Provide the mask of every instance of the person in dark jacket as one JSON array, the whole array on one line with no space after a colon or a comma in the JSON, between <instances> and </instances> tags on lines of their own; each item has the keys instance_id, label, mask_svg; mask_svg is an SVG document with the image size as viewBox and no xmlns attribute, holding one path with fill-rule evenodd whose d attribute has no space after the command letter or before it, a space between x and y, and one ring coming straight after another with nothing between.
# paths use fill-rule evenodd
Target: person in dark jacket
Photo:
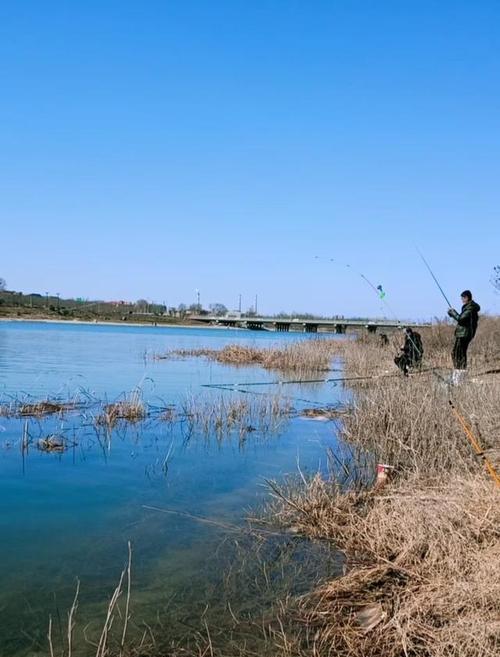
<instances>
[{"instance_id":1,"label":"person in dark jacket","mask_svg":"<svg viewBox=\"0 0 500 657\"><path fill-rule=\"evenodd\" d=\"M405 340L404 344L401 348L401 354L395 357L394 362L402 371L405 376L408 376L409 367L410 368L420 367L424 351L422 341L420 334L409 327L405 328Z\"/></svg>"},{"instance_id":2,"label":"person in dark jacket","mask_svg":"<svg viewBox=\"0 0 500 657\"><path fill-rule=\"evenodd\" d=\"M460 314L453 308L448 309L448 315L458 322L455 331L455 340L452 352L452 357L454 369L453 378L453 383L459 383L467 367L467 351L470 343L476 334L478 323L478 314L480 310L480 306L473 300L471 290L466 290L461 293L462 306Z\"/></svg>"}]
</instances>

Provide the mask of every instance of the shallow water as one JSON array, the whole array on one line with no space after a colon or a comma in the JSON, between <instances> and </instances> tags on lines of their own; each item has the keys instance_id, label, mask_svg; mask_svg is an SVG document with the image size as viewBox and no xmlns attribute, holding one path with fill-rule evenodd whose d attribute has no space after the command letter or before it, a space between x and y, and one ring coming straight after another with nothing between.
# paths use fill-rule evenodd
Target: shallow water
<instances>
[{"instance_id":1,"label":"shallow water","mask_svg":"<svg viewBox=\"0 0 500 657\"><path fill-rule=\"evenodd\" d=\"M257 404L263 391L277 392L278 386L247 387L245 393L201 387L206 384L276 381L280 375L255 367L235 368L199 359L156 361L149 356L171 349L208 347L216 349L233 342L262 345L316 338L312 336L203 329L127 327L0 322L0 400L57 397L85 401L85 408L61 417L28 420L0 418L0 610L0 655L48 655L46 636L49 615L53 616L57 644L78 577L81 583L79 616L93 627L113 589L127 557L127 541L132 543L133 557L132 632L142 632L142 620L176 639L197 628L205 605L221 600L220 582L241 556L243 540L236 547L221 524L208 524L185 514L241 526L248 510L258 505L266 495L264 480L297 473L297 463L304 472L326 468L325 447L336 448L335 423L283 418L273 430L217 437L197 430L187 433L185 422L163 422L156 417L137 424L120 424L110 433L95 430L94 415L98 401L112 401L139 385L152 410L169 405L180 406L187 399L252 399ZM284 573L291 565L296 589L335 568L335 560L319 549L317 563L305 563L299 541L276 538L261 549L261 557ZM331 404L342 400L342 390L329 384L279 386L295 409L325 402ZM246 589L240 567L238 578L225 578L226 587L233 588L233 607L255 611L263 606L262 592ZM73 446L62 454L44 453L35 448L38 439L56 431ZM95 648L81 644L74 654L95 654ZM24 429L32 440L27 451L20 449ZM179 513L163 513L147 506Z\"/></svg>"}]
</instances>

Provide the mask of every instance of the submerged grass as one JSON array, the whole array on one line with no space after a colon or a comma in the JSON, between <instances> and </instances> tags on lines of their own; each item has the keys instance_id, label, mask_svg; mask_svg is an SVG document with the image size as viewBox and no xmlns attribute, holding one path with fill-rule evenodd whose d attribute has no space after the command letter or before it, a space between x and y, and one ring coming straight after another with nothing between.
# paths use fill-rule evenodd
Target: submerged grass
<instances>
[{"instance_id":1,"label":"submerged grass","mask_svg":"<svg viewBox=\"0 0 500 657\"><path fill-rule=\"evenodd\" d=\"M188 398L182 403L179 416L183 425L185 434L187 438L196 433L200 433L206 437L214 436L218 441L230 434L235 433L239 436L240 441L244 440L249 433L256 432L262 435L278 431L284 420L289 417L292 410L289 400L277 394L248 398L237 397L232 399L222 395L207 399L192 397ZM167 420L171 421L170 410Z\"/></svg>"},{"instance_id":2,"label":"submerged grass","mask_svg":"<svg viewBox=\"0 0 500 657\"><path fill-rule=\"evenodd\" d=\"M76 410L81 405L76 401L63 401L48 399L37 401L21 401L16 399L9 402L0 404L0 416L7 417L29 417L40 418L51 415L64 413Z\"/></svg>"}]
</instances>

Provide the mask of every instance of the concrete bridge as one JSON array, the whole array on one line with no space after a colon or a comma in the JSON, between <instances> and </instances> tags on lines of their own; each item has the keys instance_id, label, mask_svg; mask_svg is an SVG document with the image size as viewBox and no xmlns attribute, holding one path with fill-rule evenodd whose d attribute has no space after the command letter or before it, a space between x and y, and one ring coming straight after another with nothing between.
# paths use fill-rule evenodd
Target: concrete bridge
<instances>
[{"instance_id":1,"label":"concrete bridge","mask_svg":"<svg viewBox=\"0 0 500 657\"><path fill-rule=\"evenodd\" d=\"M290 319L263 317L254 317L236 316L194 315L189 319L202 323L237 328L244 328L250 330L268 330L280 332L287 332L292 331L310 333L317 333L319 330L343 334L349 329L366 330L372 334L380 330L393 330L407 326L415 328L430 326L430 323L406 323L390 320L360 320L338 319L327 320L313 319L302 319L294 318Z\"/></svg>"}]
</instances>

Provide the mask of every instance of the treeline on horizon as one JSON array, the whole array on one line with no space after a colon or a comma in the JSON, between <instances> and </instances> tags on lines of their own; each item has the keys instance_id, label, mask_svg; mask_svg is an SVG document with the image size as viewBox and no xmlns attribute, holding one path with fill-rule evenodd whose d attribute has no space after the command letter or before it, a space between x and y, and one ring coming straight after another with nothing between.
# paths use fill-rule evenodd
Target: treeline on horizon
<instances>
[{"instance_id":1,"label":"treeline on horizon","mask_svg":"<svg viewBox=\"0 0 500 657\"><path fill-rule=\"evenodd\" d=\"M222 317L241 313L241 317L256 317L255 307L251 306L245 311L231 310L222 303L210 303L206 309L201 303L185 304L181 303L176 306L170 306L165 303L156 303L143 298L133 302L121 300L116 301L81 298L63 298L58 294L25 293L11 290L7 290L4 283L0 288L0 311L21 311L54 315L69 318L98 317L125 320L131 316L146 316L173 320L186 319L194 315L206 316L211 315ZM265 315L278 319L312 319L327 320L345 319L344 316L335 315L329 316L297 311L287 312L281 311L277 313ZM348 319L368 320L368 317L351 317Z\"/></svg>"}]
</instances>

